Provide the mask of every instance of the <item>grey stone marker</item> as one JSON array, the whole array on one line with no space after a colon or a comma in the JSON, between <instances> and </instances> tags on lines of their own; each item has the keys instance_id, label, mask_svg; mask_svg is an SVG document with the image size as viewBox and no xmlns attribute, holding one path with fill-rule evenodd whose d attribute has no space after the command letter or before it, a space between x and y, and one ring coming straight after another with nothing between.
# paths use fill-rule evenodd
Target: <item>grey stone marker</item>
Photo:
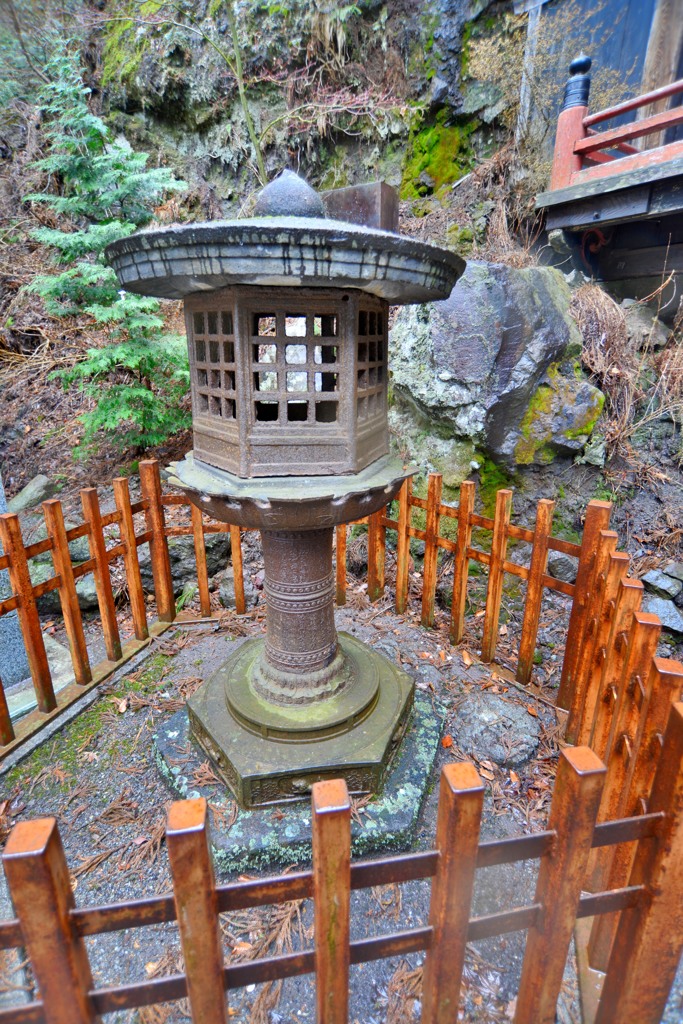
<instances>
[{"instance_id":1,"label":"grey stone marker","mask_svg":"<svg viewBox=\"0 0 683 1024\"><path fill-rule=\"evenodd\" d=\"M6 687L27 678L30 674L30 670L24 643L16 611L0 617L0 678ZM11 587L7 570L0 572L0 601L12 595ZM1 475L0 477L0 513L4 513L8 510ZM2 549L0 545L0 554Z\"/></svg>"}]
</instances>

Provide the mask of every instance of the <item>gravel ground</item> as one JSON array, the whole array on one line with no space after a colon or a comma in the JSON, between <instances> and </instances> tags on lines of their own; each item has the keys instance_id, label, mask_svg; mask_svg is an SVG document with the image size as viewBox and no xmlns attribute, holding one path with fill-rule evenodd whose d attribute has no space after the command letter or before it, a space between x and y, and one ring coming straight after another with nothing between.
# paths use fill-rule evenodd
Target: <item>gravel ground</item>
<instances>
[{"instance_id":1,"label":"gravel ground","mask_svg":"<svg viewBox=\"0 0 683 1024\"><path fill-rule=\"evenodd\" d=\"M262 633L265 619L260 605L245 617L227 613L220 622L172 629L101 688L97 700L8 771L2 779L1 795L10 802L6 822L55 814L62 835L78 905L100 904L166 892L171 885L162 833L167 805L175 796L155 764L152 739L157 721L177 707L246 637ZM453 739L463 709L495 695L522 711L539 731L539 743L533 759L512 769L495 763L482 751L473 752L487 787L482 835L486 840L541 830L545 825L559 746L559 729L552 703L559 678L568 608L564 598L550 594L542 618L534 685L521 693L502 673L480 665L476 658L482 622L480 584L475 576L470 590L471 612L464 643L455 650L448 641L448 613L440 607L435 630L421 629L415 599L407 617L393 615L388 601L370 607L362 585L351 582L347 605L337 611L337 624L367 642L413 674L418 688L445 703L449 710L432 786L421 811L413 849L429 849L435 833L439 766L466 756ZM165 925L88 938L87 944L97 987L143 980L180 970L176 925ZM524 934L514 934L469 946L464 1021L499 1022L511 1020L523 954ZM420 955L352 967L350 1021L407 1021L419 1019L418 987ZM232 962L310 945L312 917L310 902L223 915L222 923L226 955ZM359 938L427 923L429 884L418 882L352 893L352 938ZM315 1020L311 978L299 978L276 985L230 992L230 1007L235 1020L260 1024ZM478 871L473 910L479 915L532 901L537 866L533 862ZM229 830L233 802L211 777L210 766L197 754L183 772L193 771L196 786L211 802L213 829ZM512 579L505 593L498 664L512 664L521 614L521 599ZM108 1019L156 1024L186 1020L186 1007L180 1004L113 1016ZM557 1019L564 1024L579 1021L573 959L570 955ZM10 908L3 878L0 888L0 916L9 916ZM681 1020L680 1005L665 1017L668 1024Z\"/></svg>"}]
</instances>

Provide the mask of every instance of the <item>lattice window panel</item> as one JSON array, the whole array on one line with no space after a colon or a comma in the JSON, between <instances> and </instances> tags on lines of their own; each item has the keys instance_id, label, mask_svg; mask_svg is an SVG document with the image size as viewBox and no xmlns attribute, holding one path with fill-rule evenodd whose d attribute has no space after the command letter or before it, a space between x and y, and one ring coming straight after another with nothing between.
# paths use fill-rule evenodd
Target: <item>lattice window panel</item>
<instances>
[{"instance_id":1,"label":"lattice window panel","mask_svg":"<svg viewBox=\"0 0 683 1024\"><path fill-rule=\"evenodd\" d=\"M384 415L386 406L386 344L384 316L383 312L367 309L360 309L358 313L357 352L357 397L356 401L357 417L359 421L369 420L379 415Z\"/></svg>"},{"instance_id":2,"label":"lattice window panel","mask_svg":"<svg viewBox=\"0 0 683 1024\"><path fill-rule=\"evenodd\" d=\"M193 334L196 380L196 407L199 415L224 420L236 420L236 372L233 315L230 311L193 312Z\"/></svg>"},{"instance_id":3,"label":"lattice window panel","mask_svg":"<svg viewBox=\"0 0 683 1024\"><path fill-rule=\"evenodd\" d=\"M336 314L320 314L291 311L263 312L252 313L250 364L254 421L257 427L263 423L333 424L338 421L341 378L338 320Z\"/></svg>"}]
</instances>

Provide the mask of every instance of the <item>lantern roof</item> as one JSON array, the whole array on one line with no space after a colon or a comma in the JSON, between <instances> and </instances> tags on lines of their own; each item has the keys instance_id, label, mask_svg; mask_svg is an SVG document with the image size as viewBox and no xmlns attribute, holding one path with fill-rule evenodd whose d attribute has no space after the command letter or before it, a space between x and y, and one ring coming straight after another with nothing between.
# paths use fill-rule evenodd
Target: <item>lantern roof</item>
<instances>
[{"instance_id":1,"label":"lantern roof","mask_svg":"<svg viewBox=\"0 0 683 1024\"><path fill-rule=\"evenodd\" d=\"M368 292L397 305L447 298L466 265L460 256L448 250L392 232L326 217L322 198L294 172L285 171L261 191L250 218L194 223L142 230L111 244L104 250L124 289L132 292L177 300L193 293L214 291L231 285L252 285L266 287L320 287L353 288Z\"/></svg>"}]
</instances>

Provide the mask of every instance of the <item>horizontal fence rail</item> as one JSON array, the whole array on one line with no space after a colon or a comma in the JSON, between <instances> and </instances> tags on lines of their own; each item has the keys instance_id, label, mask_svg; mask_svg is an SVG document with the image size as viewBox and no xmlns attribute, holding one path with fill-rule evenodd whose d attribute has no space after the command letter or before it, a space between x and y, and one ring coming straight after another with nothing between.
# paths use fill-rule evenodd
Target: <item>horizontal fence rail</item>
<instances>
[{"instance_id":1,"label":"horizontal fence rail","mask_svg":"<svg viewBox=\"0 0 683 1024\"><path fill-rule=\"evenodd\" d=\"M18 823L7 840L3 862L17 918L0 923L0 948L25 947L41 997L27 1005L0 1011L0 1021L85 1024L102 1014L188 998L193 1021L214 1024L227 1021L230 989L314 973L319 1024L345 1024L348 1018L349 965L424 951L422 1021L431 1024L457 1019L466 943L522 930L528 933L514 1020L518 1024L553 1020L574 923L587 917L606 922L621 911L596 1018L599 1024L625 1020L654 1024L661 1018L683 944L682 899L677 858L683 856L683 704L672 707L652 791L651 812L596 824L608 774L602 761L587 747L567 748L560 757L547 830L539 834L491 842L479 840L484 786L471 762L451 763L442 770L435 850L351 864L350 857L351 804L343 781L316 782L312 795L313 869L261 880L215 885L208 831L208 810L204 798L172 804L166 834L174 893L108 906L76 908L58 828L53 818ZM95 988L84 940L88 936L176 921L185 965L182 973L143 982ZM313 899L315 947L244 963L226 962L217 915L243 909L303 899ZM350 942L350 891L426 878L432 879L428 925ZM473 918L470 905L476 871L483 867L530 860L541 863L532 903ZM590 893L584 890L591 857L604 849L630 850L632 865L624 885ZM656 935L667 934L666 950L656 941Z\"/></svg>"}]
</instances>

